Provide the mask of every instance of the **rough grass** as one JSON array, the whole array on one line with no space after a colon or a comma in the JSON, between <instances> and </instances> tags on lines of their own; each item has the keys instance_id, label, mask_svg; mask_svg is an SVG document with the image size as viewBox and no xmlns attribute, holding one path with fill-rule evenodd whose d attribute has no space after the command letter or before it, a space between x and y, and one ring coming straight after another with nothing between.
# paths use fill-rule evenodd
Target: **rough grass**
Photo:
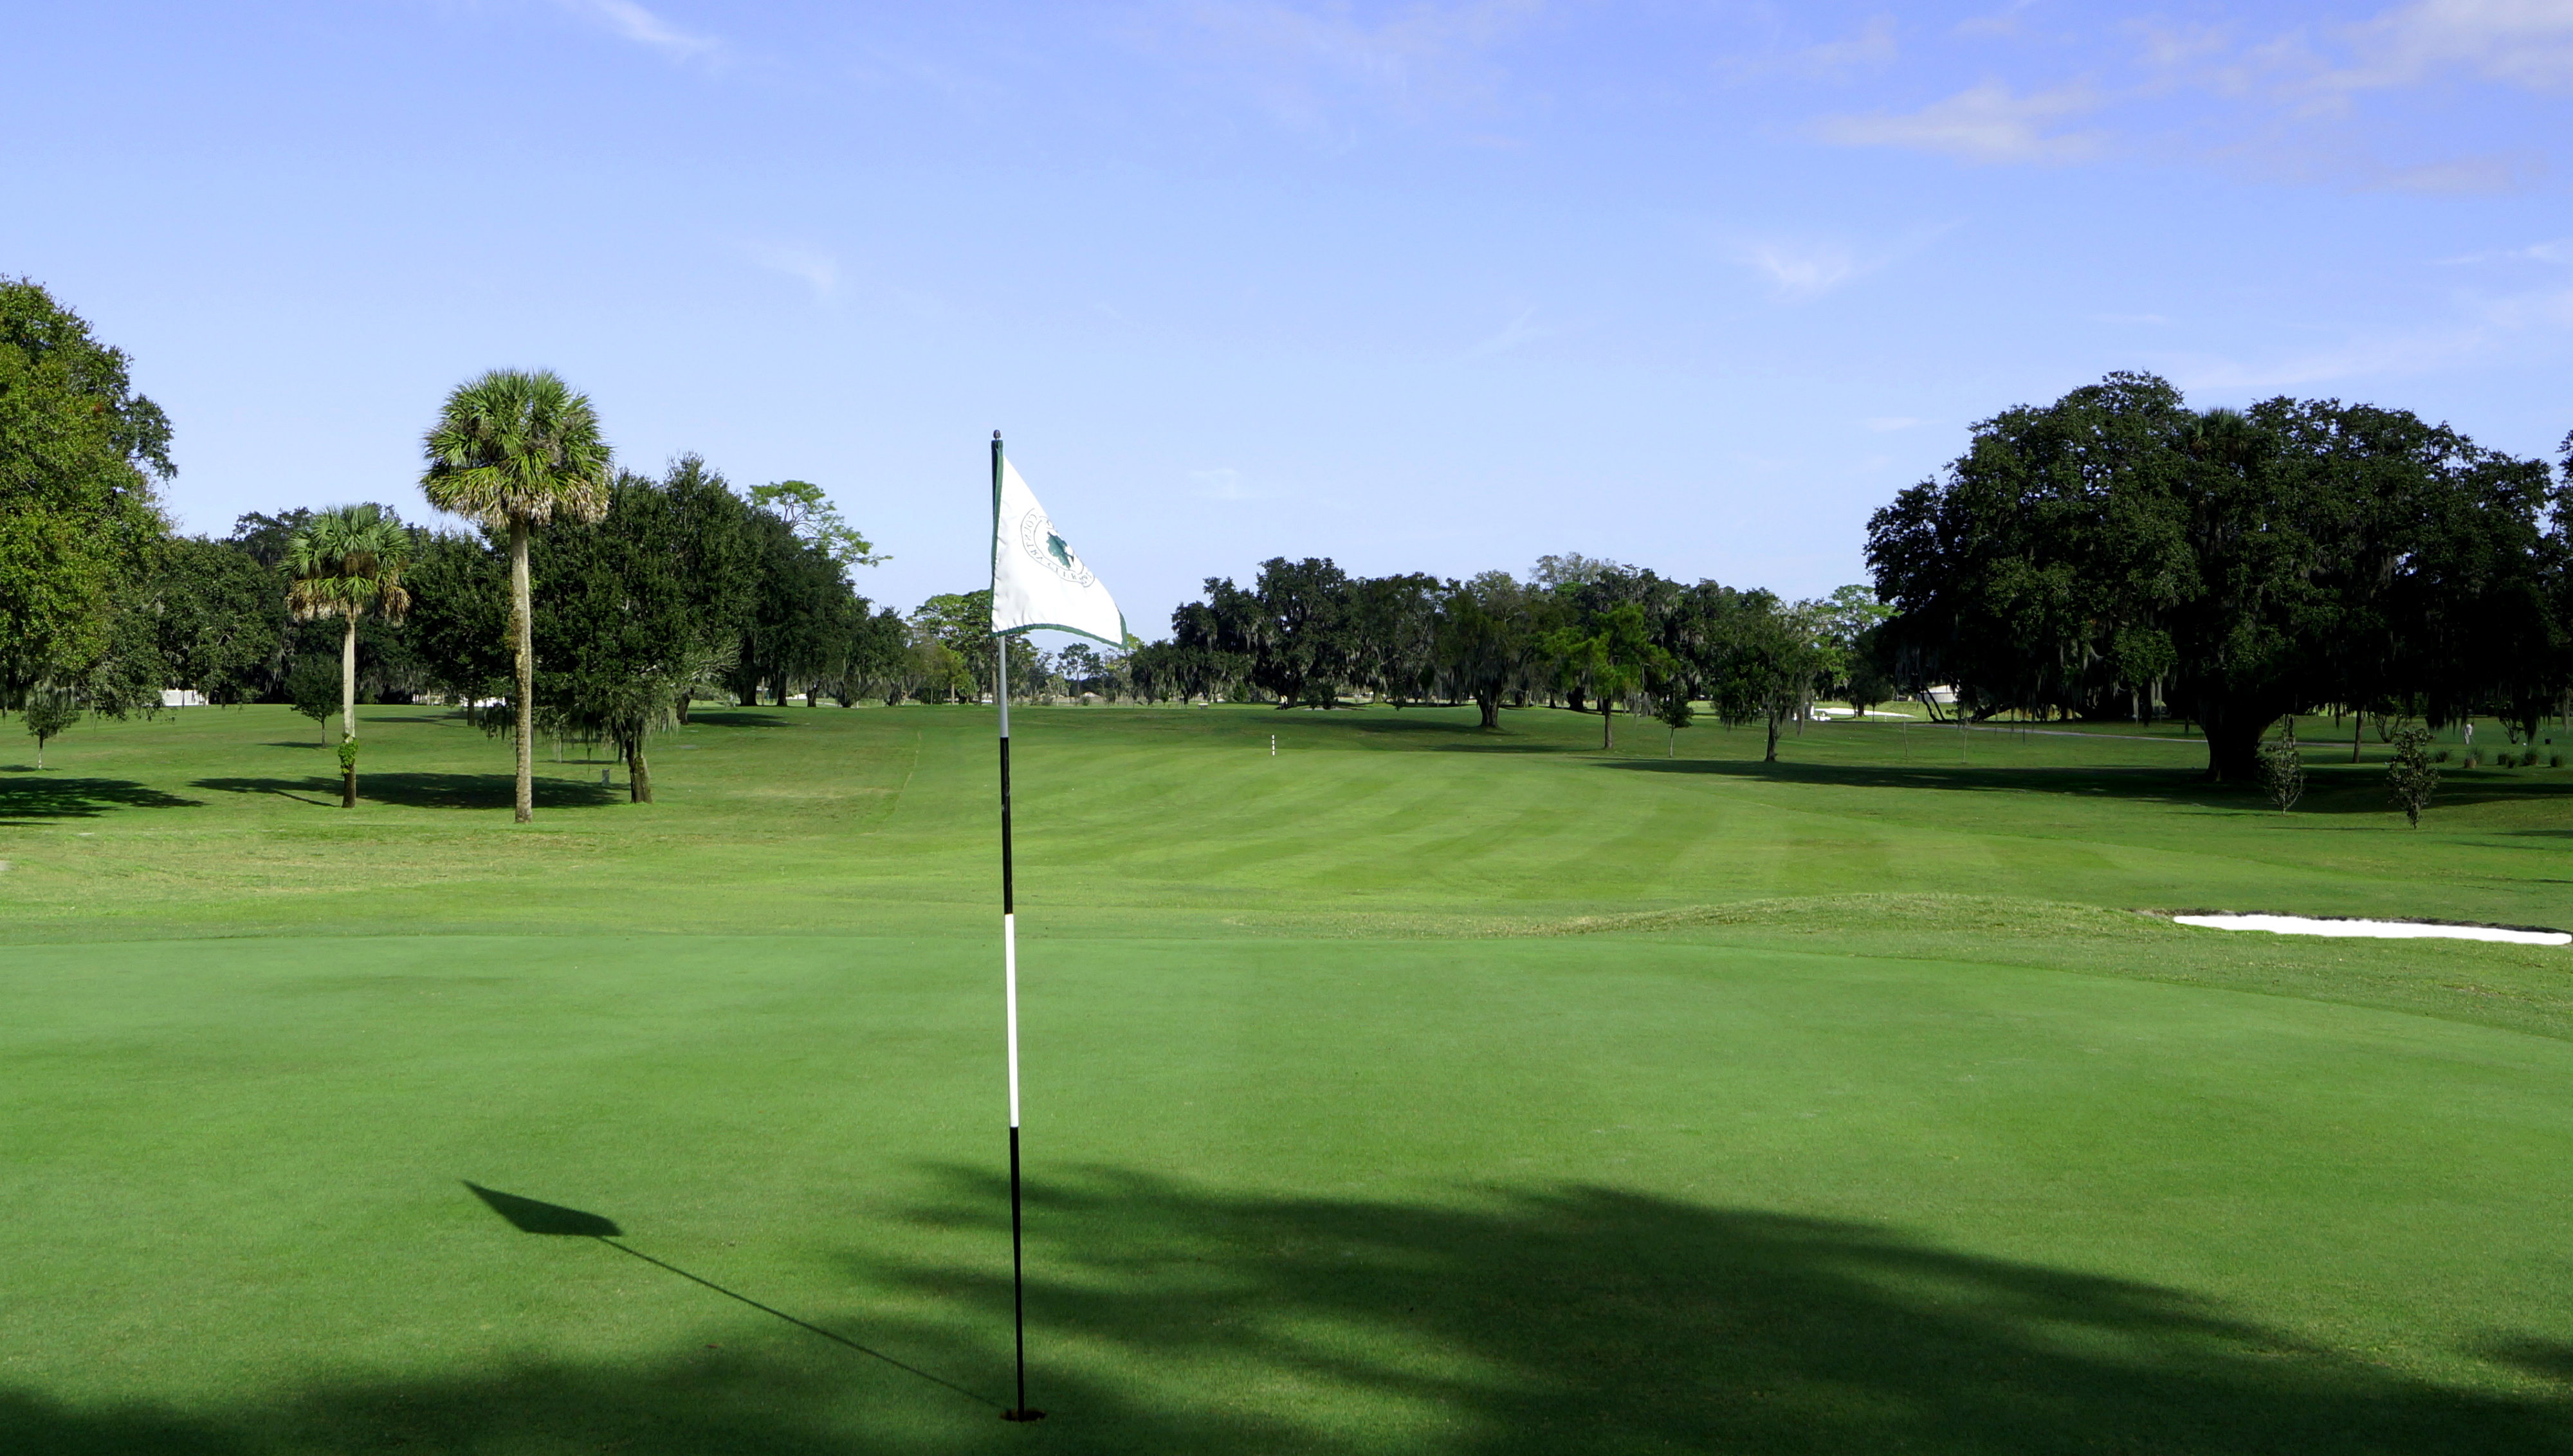
<instances>
[{"instance_id":1,"label":"rough grass","mask_svg":"<svg viewBox=\"0 0 2573 1456\"><path fill-rule=\"evenodd\" d=\"M1065 709L1022 716L1017 752L1030 1102L1032 1429L996 1420L1008 1373L989 717L966 709L712 712L656 748L657 806L631 807L591 762L545 763L534 828L509 825L505 747L429 710L382 709L369 730L359 811L336 809L336 768L303 721L267 708L75 728L35 772L0 769L0 1449L54 1452L1274 1450L1279 1452L2573 1450L2573 1299L2562 1252L2573 1161L2573 955L2549 948L2235 937L2138 913L2182 906L2563 925L2573 774L2539 769L2460 774L2416 833L2382 800L2381 769L2316 748L2307 801L2290 815L2194 783L2202 749L2167 735L1982 733L1876 724L1812 729L1763 767L1756 734L1621 725L1626 752L1596 753L1597 719L1528 711L1486 736L1453 712Z\"/></svg>"}]
</instances>

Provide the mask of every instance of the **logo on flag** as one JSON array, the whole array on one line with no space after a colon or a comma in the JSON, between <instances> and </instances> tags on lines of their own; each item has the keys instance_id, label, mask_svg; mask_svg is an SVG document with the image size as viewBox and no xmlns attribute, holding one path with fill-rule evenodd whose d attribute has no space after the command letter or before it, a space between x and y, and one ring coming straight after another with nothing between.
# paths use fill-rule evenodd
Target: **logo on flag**
<instances>
[{"instance_id":1,"label":"logo on flag","mask_svg":"<svg viewBox=\"0 0 2573 1456\"><path fill-rule=\"evenodd\" d=\"M1054 532L1051 521L1041 509L1032 506L1021 519L1019 532L1022 544L1031 559L1077 587L1090 587L1096 579L1072 552L1062 537Z\"/></svg>"}]
</instances>

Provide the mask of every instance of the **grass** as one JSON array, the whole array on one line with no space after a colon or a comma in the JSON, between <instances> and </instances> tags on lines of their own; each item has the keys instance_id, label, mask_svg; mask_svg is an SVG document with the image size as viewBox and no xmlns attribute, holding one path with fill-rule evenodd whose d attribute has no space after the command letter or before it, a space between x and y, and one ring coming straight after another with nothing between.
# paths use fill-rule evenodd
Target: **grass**
<instances>
[{"instance_id":1,"label":"grass","mask_svg":"<svg viewBox=\"0 0 2573 1456\"><path fill-rule=\"evenodd\" d=\"M378 709L353 812L310 725L269 707L75 728L36 772L0 767L0 1449L54 1452L634 1451L2572 1451L2573 952L2490 945L2309 941L2186 930L2138 910L2217 908L2566 925L2573 770L2454 771L2420 831L2404 830L2371 763L2314 744L2307 800L2291 815L2195 783L2203 746L2158 729L2039 734L1870 723L1813 728L1763 767L1757 732L1628 726L1602 755L1596 717L1512 712L1497 736L1448 711L1061 710L1025 713L1016 746L1029 1094L1032 1428L997 1421L1009 1376L989 711L778 709L706 713L655 747L656 806L624 804L621 768L541 761L536 826L509 825L505 747L430 709Z\"/></svg>"}]
</instances>

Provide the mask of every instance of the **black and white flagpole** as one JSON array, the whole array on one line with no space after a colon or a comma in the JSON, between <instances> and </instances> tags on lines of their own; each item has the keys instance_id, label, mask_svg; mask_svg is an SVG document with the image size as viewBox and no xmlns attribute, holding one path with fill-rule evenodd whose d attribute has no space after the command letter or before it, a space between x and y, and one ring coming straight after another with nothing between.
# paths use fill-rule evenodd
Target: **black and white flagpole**
<instances>
[{"instance_id":1,"label":"black and white flagpole","mask_svg":"<svg viewBox=\"0 0 2573 1456\"><path fill-rule=\"evenodd\" d=\"M1013 1266L1014 1324L1017 1375L1015 1407L1003 1412L1004 1419L1021 1423L1042 1419L1044 1412L1029 1407L1026 1398L1020 1132L1021 1124L1011 803L1010 741L1007 672L1007 636L996 635L995 701L998 709L998 735L1003 919L1002 923L1009 1126L1008 1138ZM1004 457L1000 431L994 430L992 449L996 539Z\"/></svg>"}]
</instances>

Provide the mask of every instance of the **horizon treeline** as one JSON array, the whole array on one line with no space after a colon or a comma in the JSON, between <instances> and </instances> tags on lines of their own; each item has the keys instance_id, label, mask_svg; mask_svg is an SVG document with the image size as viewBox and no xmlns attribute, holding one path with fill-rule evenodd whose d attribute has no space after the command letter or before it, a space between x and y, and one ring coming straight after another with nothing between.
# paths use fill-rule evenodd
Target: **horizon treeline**
<instances>
[{"instance_id":1,"label":"horizon treeline","mask_svg":"<svg viewBox=\"0 0 2573 1456\"><path fill-rule=\"evenodd\" d=\"M2260 740L2280 720L2328 706L2386 725L2494 714L2529 736L2545 716L2573 715L2573 433L2558 462L2512 456L2399 409L2279 397L2241 409L2197 409L2152 374L2115 373L2045 405L2019 405L1973 425L1963 454L1873 514L1865 547L1874 582L1808 601L1571 554L1543 556L1528 574L1350 576L1329 557L1267 560L1248 584L1210 576L1159 641L1045 650L1012 638L1005 663L1013 696L1255 701L1327 709L1347 701L1474 704L1488 729L1506 708L1542 703L1601 713L1608 742L1617 708L1684 727L1699 702L1728 724L1766 722L1770 741L1824 697L1861 707L1945 686L1967 717L2187 718L2206 732L2211 778L2249 780ZM322 513L302 507L244 514L223 538L175 534L155 493L172 475L169 418L130 386L127 360L33 282L0 279L0 710L42 705L47 722L158 710L164 689L193 689L211 703L290 702L319 719L338 703L344 621L300 620L289 610L289 555ZM528 539L533 717L539 733L618 746L640 774L643 737L709 695L741 703L971 701L999 687L987 589L935 595L903 614L858 591L854 569L885 558L806 481L734 488L705 460L685 454L656 476L614 471L595 519L559 519ZM398 568L408 612L357 620L353 687L359 701L451 701L498 730L515 710L504 531L413 525L377 506L409 546Z\"/></svg>"}]
</instances>

